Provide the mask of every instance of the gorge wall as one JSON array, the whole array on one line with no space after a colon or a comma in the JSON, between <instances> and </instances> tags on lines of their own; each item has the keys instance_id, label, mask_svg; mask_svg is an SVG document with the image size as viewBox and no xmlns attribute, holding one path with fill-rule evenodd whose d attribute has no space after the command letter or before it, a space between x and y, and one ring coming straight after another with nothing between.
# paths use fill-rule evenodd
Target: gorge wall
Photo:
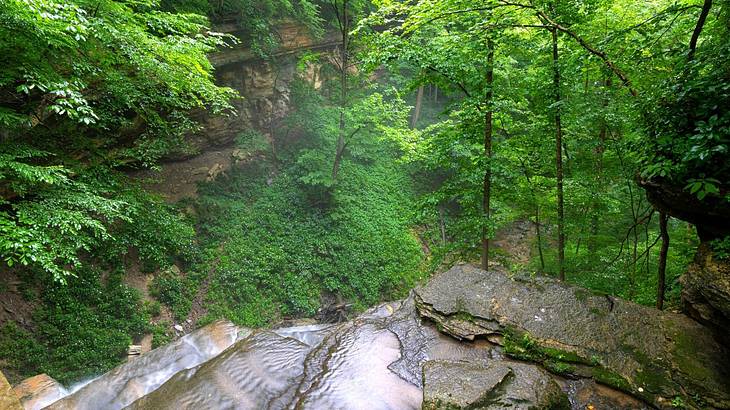
<instances>
[{"instance_id":1,"label":"gorge wall","mask_svg":"<svg viewBox=\"0 0 730 410\"><path fill-rule=\"evenodd\" d=\"M239 44L220 50L209 57L216 69L216 78L219 85L234 88L242 97L231 102L236 112L226 116L212 116L202 110L194 113L195 118L201 122L202 128L199 132L189 135L187 141L196 154L172 156L163 163L160 170L134 172L132 176L151 180L145 187L163 195L170 202L195 196L198 182L212 179L225 172L238 162L249 160L251 155L235 148L236 138L245 131L255 130L270 139L272 130L286 115L292 107L291 83L298 77L318 88L322 85L322 72L320 64L308 62L299 68L299 54L305 51L327 53L335 49L339 43L334 34L330 33L318 38L312 36L305 26L293 21L282 21L274 28L280 44L278 51L265 59L254 53L237 24L222 24L214 27L214 31L225 33L239 38Z\"/></svg>"}]
</instances>

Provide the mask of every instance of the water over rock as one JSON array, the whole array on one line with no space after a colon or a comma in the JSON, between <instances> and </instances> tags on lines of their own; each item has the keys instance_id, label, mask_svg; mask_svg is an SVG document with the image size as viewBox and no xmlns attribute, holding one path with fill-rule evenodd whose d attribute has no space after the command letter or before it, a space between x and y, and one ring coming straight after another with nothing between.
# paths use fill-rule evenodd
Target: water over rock
<instances>
[{"instance_id":1,"label":"water over rock","mask_svg":"<svg viewBox=\"0 0 730 410\"><path fill-rule=\"evenodd\" d=\"M74 393L52 404L49 409L101 409L110 410L121 409L147 394L155 390L175 374L203 363L218 355L229 347L237 340L250 335L250 330L240 328L229 322L220 321L211 324L164 346L142 355L116 368L83 386Z\"/></svg>"},{"instance_id":2,"label":"water over rock","mask_svg":"<svg viewBox=\"0 0 730 410\"><path fill-rule=\"evenodd\" d=\"M544 279L516 281L499 272L486 272L461 265L433 279L402 302L383 304L346 323L318 324L249 332L224 321L199 330L170 345L162 347L120 366L52 405L52 409L345 409L392 410L400 409L520 408L559 409L645 409L682 403L688 407L728 408L727 375L722 369L727 352L710 338L707 330L686 317L660 312Z\"/></svg>"},{"instance_id":3,"label":"water over rock","mask_svg":"<svg viewBox=\"0 0 730 410\"><path fill-rule=\"evenodd\" d=\"M499 342L510 357L540 363L552 372L571 378L592 378L601 383L626 392L658 407L671 407L671 401L691 407L705 407L730 408L730 373L727 367L729 351L714 339L712 332L686 316L660 311L544 278L528 279L514 279L501 272L486 272L463 264L435 277L425 286L415 291L415 299L419 312L432 320L445 332L461 339L470 340L483 337Z\"/></svg>"}]
</instances>

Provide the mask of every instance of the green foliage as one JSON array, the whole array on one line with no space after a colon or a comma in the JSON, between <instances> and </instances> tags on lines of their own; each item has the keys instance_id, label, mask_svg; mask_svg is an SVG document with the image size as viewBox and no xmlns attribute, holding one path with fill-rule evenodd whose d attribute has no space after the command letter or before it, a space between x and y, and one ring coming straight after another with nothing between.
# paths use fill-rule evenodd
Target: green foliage
<instances>
[{"instance_id":1,"label":"green foliage","mask_svg":"<svg viewBox=\"0 0 730 410\"><path fill-rule=\"evenodd\" d=\"M716 239L710 242L710 246L713 252L714 257L720 260L726 260L730 259L730 236L727 236L723 238Z\"/></svg>"},{"instance_id":2,"label":"green foliage","mask_svg":"<svg viewBox=\"0 0 730 410\"><path fill-rule=\"evenodd\" d=\"M320 7L316 1L302 0L267 0L263 1L247 0L161 0L162 9L178 12L206 15L215 21L229 21L233 18L237 22L242 36L248 43L253 52L260 57L267 58L278 48L280 38L276 32L276 24L286 19L291 19L304 26L315 36L321 35L323 22L320 16Z\"/></svg>"},{"instance_id":3,"label":"green foliage","mask_svg":"<svg viewBox=\"0 0 730 410\"><path fill-rule=\"evenodd\" d=\"M35 329L31 334L11 323L4 325L0 331L0 356L9 360L5 367L17 380L40 373L46 373L66 385L106 371L124 361L127 349L133 338L141 335L146 330L148 317L141 313L140 294L123 284L121 272L105 273L105 280L101 280L101 271L90 269L80 269L76 277L68 278L67 284L43 281L41 285L41 303L33 315Z\"/></svg>"},{"instance_id":4,"label":"green foliage","mask_svg":"<svg viewBox=\"0 0 730 410\"><path fill-rule=\"evenodd\" d=\"M0 254L5 263L40 267L56 280L64 280L79 268L88 254L123 254L129 246L139 247L141 257L159 265L190 242L193 230L158 199L130 186L125 177L111 170L121 166L154 166L162 156L185 149L182 136L199 127L188 116L190 109L205 108L216 114L229 109L234 91L216 86L206 54L223 45L227 37L208 32L206 19L199 15L162 12L155 2L22 0L6 0L0 10L0 51L6 58L0 70L0 123L4 125L0 143Z\"/></svg>"},{"instance_id":5,"label":"green foliage","mask_svg":"<svg viewBox=\"0 0 730 410\"><path fill-rule=\"evenodd\" d=\"M217 262L208 297L209 309L214 316L225 317L249 326L260 326L285 317L310 316L316 312L323 294L335 294L355 303L358 309L400 295L412 285L418 276L421 253L417 240L410 231L407 204L411 197L407 177L399 167L390 163L387 156L378 161L364 165L354 162L345 163L341 180L329 208L321 208L312 204L311 188L297 181L295 164L281 170L269 187L266 182L270 170L263 164L254 164L202 189L199 211L209 247L221 249L214 257Z\"/></svg>"},{"instance_id":6,"label":"green foliage","mask_svg":"<svg viewBox=\"0 0 730 410\"><path fill-rule=\"evenodd\" d=\"M186 318L191 308L192 297L194 296L196 288L192 282L187 278L182 276L179 269L168 268L157 274L150 285L150 294L158 300L170 308L176 320L181 321Z\"/></svg>"},{"instance_id":7,"label":"green foliage","mask_svg":"<svg viewBox=\"0 0 730 410\"><path fill-rule=\"evenodd\" d=\"M130 246L137 248L141 259L154 265L164 265L175 253L192 259L191 246L194 233L191 225L173 209L154 196L127 182L122 175L101 168L96 170L87 170L83 176L53 184L44 189L36 188L34 195L26 200L16 200L4 211L0 211L0 254L9 266L16 264L36 266L53 275L55 280L64 280L75 269L83 265L83 256L92 254L107 260L126 254Z\"/></svg>"},{"instance_id":8,"label":"green foliage","mask_svg":"<svg viewBox=\"0 0 730 410\"><path fill-rule=\"evenodd\" d=\"M174 335L170 329L171 329L172 324L166 321L164 321L157 324L151 326L151 330L153 338L152 341L152 348L154 349L164 345L172 341Z\"/></svg>"}]
</instances>

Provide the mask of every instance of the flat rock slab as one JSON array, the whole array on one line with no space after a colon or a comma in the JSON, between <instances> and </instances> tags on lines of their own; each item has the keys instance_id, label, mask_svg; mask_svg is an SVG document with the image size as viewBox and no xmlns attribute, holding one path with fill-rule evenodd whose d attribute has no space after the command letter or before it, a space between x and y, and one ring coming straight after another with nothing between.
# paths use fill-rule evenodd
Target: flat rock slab
<instances>
[{"instance_id":1,"label":"flat rock slab","mask_svg":"<svg viewBox=\"0 0 730 410\"><path fill-rule=\"evenodd\" d=\"M587 377L630 394L660 408L671 408L673 402L692 408L712 407L730 409L730 374L728 370L728 350L717 342L709 330L686 316L657 310L545 278L515 279L501 272L487 272L468 265L460 265L435 277L425 286L415 290L415 302L420 314L434 321L440 330L459 339L487 338L501 342L508 356L540 363L554 373L573 378Z\"/></svg>"},{"instance_id":2,"label":"flat rock slab","mask_svg":"<svg viewBox=\"0 0 730 410\"><path fill-rule=\"evenodd\" d=\"M488 365L482 365L465 362L429 361L424 366L423 409L428 410L450 409L473 409L496 410L507 408L517 410L542 409L570 409L568 397L550 375L539 367L522 363L513 363L498 361Z\"/></svg>"}]
</instances>

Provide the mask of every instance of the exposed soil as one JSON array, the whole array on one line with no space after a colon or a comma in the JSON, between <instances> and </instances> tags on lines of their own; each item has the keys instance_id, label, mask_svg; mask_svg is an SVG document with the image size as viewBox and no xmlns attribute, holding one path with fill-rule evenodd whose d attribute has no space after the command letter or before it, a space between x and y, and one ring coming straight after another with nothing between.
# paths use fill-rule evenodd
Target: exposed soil
<instances>
[{"instance_id":1,"label":"exposed soil","mask_svg":"<svg viewBox=\"0 0 730 410\"><path fill-rule=\"evenodd\" d=\"M173 203L188 198L196 198L198 182L211 180L230 169L236 159L235 155L240 154L234 147L224 147L204 152L194 157L185 160L163 163L159 170L144 170L131 173L133 178L143 181L143 186L152 191L161 194L168 202Z\"/></svg>"},{"instance_id":2,"label":"exposed soil","mask_svg":"<svg viewBox=\"0 0 730 410\"><path fill-rule=\"evenodd\" d=\"M23 295L23 288L24 284L13 270L0 270L0 327L9 322L14 322L21 327L28 329L32 329L32 314L37 304L31 300L27 300ZM38 292L34 289L30 289L25 292Z\"/></svg>"}]
</instances>

